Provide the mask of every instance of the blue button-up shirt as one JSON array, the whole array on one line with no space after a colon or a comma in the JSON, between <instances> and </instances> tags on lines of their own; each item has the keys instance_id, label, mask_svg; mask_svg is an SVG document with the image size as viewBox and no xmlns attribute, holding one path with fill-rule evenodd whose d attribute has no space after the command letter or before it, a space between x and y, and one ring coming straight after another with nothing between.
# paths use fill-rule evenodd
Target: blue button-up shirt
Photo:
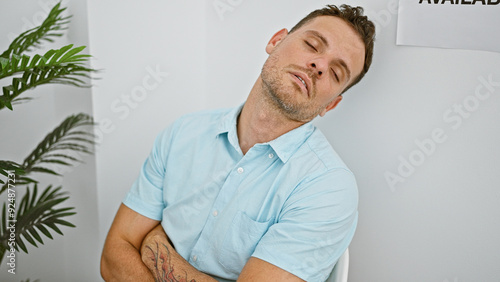
<instances>
[{"instance_id":1,"label":"blue button-up shirt","mask_svg":"<svg viewBox=\"0 0 500 282\"><path fill-rule=\"evenodd\" d=\"M357 221L357 188L353 175L332 148L322 133L310 122L267 143L256 144L243 156L238 142L236 122L242 107L231 110L218 110L187 115L179 119L157 137L151 153L145 162L138 178L124 200L126 206L147 217L160 221L178 253L199 270L214 276L235 281L249 257L254 256L277 266L307 281L323 281L328 277L335 263L348 246L353 236Z\"/></svg>"}]
</instances>

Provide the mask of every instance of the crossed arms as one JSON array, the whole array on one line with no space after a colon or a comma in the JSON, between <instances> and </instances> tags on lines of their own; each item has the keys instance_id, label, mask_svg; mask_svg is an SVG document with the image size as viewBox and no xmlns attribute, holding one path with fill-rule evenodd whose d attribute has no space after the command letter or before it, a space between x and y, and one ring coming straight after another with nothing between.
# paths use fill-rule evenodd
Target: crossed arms
<instances>
[{"instance_id":1,"label":"crossed arms","mask_svg":"<svg viewBox=\"0 0 500 282\"><path fill-rule=\"evenodd\" d=\"M188 282L199 281L218 281L210 276L199 271L191 265L175 251L158 221L150 219L139 214L122 204L119 209L111 227L105 242L101 259L101 274L105 281L184 281ZM304 281L296 276L272 264L257 258L251 257L244 267L237 281Z\"/></svg>"}]
</instances>

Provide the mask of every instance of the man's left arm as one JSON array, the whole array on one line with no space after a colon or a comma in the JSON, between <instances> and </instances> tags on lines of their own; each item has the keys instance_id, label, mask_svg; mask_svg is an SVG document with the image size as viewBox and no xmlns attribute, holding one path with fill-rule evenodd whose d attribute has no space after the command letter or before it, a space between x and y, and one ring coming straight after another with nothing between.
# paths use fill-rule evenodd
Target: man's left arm
<instances>
[{"instance_id":1,"label":"man's left arm","mask_svg":"<svg viewBox=\"0 0 500 282\"><path fill-rule=\"evenodd\" d=\"M263 266L259 261L264 261L283 271L291 273L297 277L309 281L323 281L327 279L337 261L351 242L357 223L357 210L358 198L356 182L351 172L345 169L332 169L302 181L288 197L281 209L277 222L270 226L258 243L241 275L248 271L254 273L258 268L251 265Z\"/></svg>"},{"instance_id":2,"label":"man's left arm","mask_svg":"<svg viewBox=\"0 0 500 282\"><path fill-rule=\"evenodd\" d=\"M250 281L262 281L291 282L297 282L306 281L289 272L278 267L272 264L260 259L255 257L251 257L245 265L237 281L243 282Z\"/></svg>"}]
</instances>

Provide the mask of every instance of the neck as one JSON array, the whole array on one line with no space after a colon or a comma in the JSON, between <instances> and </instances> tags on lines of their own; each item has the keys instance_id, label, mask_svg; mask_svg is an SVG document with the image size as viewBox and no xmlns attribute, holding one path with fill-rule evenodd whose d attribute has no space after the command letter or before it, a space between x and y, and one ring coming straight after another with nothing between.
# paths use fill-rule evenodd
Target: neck
<instances>
[{"instance_id":1,"label":"neck","mask_svg":"<svg viewBox=\"0 0 500 282\"><path fill-rule=\"evenodd\" d=\"M279 109L264 91L260 76L254 85L238 118L237 127L237 131L240 148L244 154L257 143L265 143L271 141L288 132L300 126L305 123L292 120L283 115Z\"/></svg>"}]
</instances>

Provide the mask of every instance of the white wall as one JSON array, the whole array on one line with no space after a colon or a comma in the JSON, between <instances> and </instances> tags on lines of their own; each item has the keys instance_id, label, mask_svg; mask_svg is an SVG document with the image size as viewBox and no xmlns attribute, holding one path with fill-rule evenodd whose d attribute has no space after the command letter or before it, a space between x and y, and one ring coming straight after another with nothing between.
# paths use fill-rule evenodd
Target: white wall
<instances>
[{"instance_id":1,"label":"white wall","mask_svg":"<svg viewBox=\"0 0 500 282\"><path fill-rule=\"evenodd\" d=\"M373 67L362 82L350 90L338 108L316 122L357 177L360 193L360 219L358 229L351 247L350 282L423 281L450 282L479 281L500 281L500 248L498 219L500 215L499 157L500 86L492 87L492 94L471 108L474 94L483 77L500 83L500 54L489 52L396 46L397 0L370 1L358 0L348 3L363 6L377 24L378 32ZM85 250L68 248L57 265L59 272L73 273L74 254L78 253L81 266L86 274L77 275L81 280L59 276L52 267L54 254L46 248L40 248L40 253L51 257L51 261L38 260L39 265L30 272L33 279L51 271L53 276L41 281L98 281L98 260L105 236L120 202L136 177L157 133L180 115L201 109L235 106L244 101L266 57L264 47L271 35L283 27L290 27L311 10L331 2L323 1L276 0L142 1L122 1L118 2L89 0L88 5L88 28L90 52L94 57L93 67L104 69L92 90L94 117L101 123L96 159L97 178L88 170L88 181L97 180L97 191L87 190L85 196L90 209L79 213L89 225L75 229ZM399 175L398 168L405 162L400 159L418 162L411 171L402 171L401 181L391 186L386 179L387 174ZM20 143L1 156L24 156L23 148L33 147L21 142L32 139L25 130ZM32 131L42 133L54 123L48 119L37 119ZM469 107L461 124L456 123L460 116L452 111L461 105ZM55 104L61 108L69 103L58 96L57 101L36 101L48 106ZM441 132L440 143L429 144L434 132ZM36 5L27 9L29 16L39 9ZM162 73L156 80L151 74L151 69ZM79 6L78 13L85 14L85 7ZM428 154L417 146L424 143ZM17 19L27 10L18 10ZM99 225L94 221L98 210ZM7 122L0 118L4 130ZM6 272L0 272L2 282Z\"/></svg>"},{"instance_id":2,"label":"white wall","mask_svg":"<svg viewBox=\"0 0 500 282\"><path fill-rule=\"evenodd\" d=\"M40 281L99 281L99 275L96 271L100 252L97 229L98 217L96 191L95 158L91 156L83 156L84 163L70 168L63 168L59 170L64 174L64 178L42 175L36 178L41 181L39 191L46 188L48 184L61 185L70 195L70 199L59 206L62 207L74 206L77 214L66 219L76 225L76 228L61 227L64 237L52 232L54 240L44 239L45 244L36 248L30 245L28 247L29 254L17 253L16 268L16 275L8 273L7 258L4 259L0 268L0 281L15 281L40 279ZM56 85L43 85L22 95L35 97L36 99L27 103L14 106L14 112L6 109L0 111L0 158L21 162L36 146L42 139L69 115L84 112L92 115L91 89ZM34 1L22 0L24 1L2 1L0 5L2 12L0 23L0 53L7 48L14 36L41 23L50 9L57 1L44 0ZM88 45L87 14L85 1L72 1L62 4L68 7L67 15L72 14L71 22L64 36L53 43L44 44L42 50L59 48L71 42L77 46ZM18 185L16 198L19 204L25 188ZM2 203L8 198L5 192L1 198ZM8 82L1 80L2 86Z\"/></svg>"},{"instance_id":3,"label":"white wall","mask_svg":"<svg viewBox=\"0 0 500 282\"><path fill-rule=\"evenodd\" d=\"M97 157L97 175L100 218L100 237L103 242L118 206L138 174L140 167L148 154L155 136L172 121L184 113L201 109L204 102L205 68L204 9L203 1L198 1L198 6L182 1L153 1L121 1L118 6L116 2L106 1L89 1L89 24L91 52L95 58L93 67L105 70L93 91L95 119L102 124L98 129L99 143Z\"/></svg>"}]
</instances>

